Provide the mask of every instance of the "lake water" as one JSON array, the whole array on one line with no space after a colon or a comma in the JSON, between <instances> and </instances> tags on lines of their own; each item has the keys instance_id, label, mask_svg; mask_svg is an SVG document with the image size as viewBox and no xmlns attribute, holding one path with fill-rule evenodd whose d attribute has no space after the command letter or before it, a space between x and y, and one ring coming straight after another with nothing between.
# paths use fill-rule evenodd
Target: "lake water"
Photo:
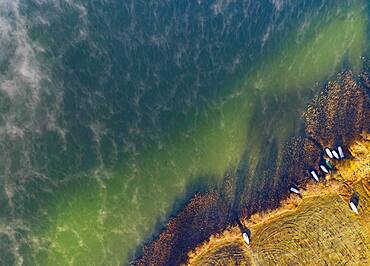
<instances>
[{"instance_id":1,"label":"lake water","mask_svg":"<svg viewBox=\"0 0 370 266\"><path fill-rule=\"evenodd\" d=\"M288 138L300 134L302 124L300 115L313 95L320 90L322 84L342 69L361 70L361 56L368 56L369 11L367 1L286 1L282 0L258 1L247 0L185 1L80 1L2 0L0 7L0 265L115 265L128 264L135 250L146 241L157 235L158 231L189 197L189 186L191 193L220 186L227 171L235 171L246 161L249 174L244 183L252 191L261 183L261 161L280 154Z\"/></svg>"}]
</instances>

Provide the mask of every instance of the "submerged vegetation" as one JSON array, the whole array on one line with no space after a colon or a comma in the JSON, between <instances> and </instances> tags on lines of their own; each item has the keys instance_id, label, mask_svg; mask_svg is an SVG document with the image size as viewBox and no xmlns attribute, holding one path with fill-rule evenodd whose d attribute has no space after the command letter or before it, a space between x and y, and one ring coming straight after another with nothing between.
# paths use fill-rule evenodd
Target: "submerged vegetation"
<instances>
[{"instance_id":1,"label":"submerged vegetation","mask_svg":"<svg viewBox=\"0 0 370 266\"><path fill-rule=\"evenodd\" d=\"M6 264L47 265L178 265L186 260L187 253L212 235L220 232L243 217L278 206L292 182L303 183L306 167L316 165L320 146L332 145L338 141L348 144L364 128L368 99L362 85L368 78L358 78L367 44L368 16L367 1L292 1L212 1L172 1L73 1L5 1L4 11L0 11L0 35L9 39L9 55L0 54L0 63L9 61L6 67L0 66L0 108L4 111L0 118L0 181L5 183L0 188L0 265L5 253ZM353 69L325 89L317 101L312 102L306 116L300 116L313 96L323 89L322 84L344 69ZM342 127L349 124L351 132Z\"/></svg>"},{"instance_id":2,"label":"submerged vegetation","mask_svg":"<svg viewBox=\"0 0 370 266\"><path fill-rule=\"evenodd\" d=\"M270 204L261 209L261 202L252 197L250 201L238 202L238 207L242 209L242 214L237 216L230 214L229 198L233 199L234 191L229 187L233 179L232 175L226 177L223 190L196 196L179 215L172 219L164 232L154 241L144 249L144 255L137 263L142 266L151 261L158 260L161 265L170 264L178 264L185 261L187 252L208 239L211 235L218 234L231 225L239 223L239 227L243 227L238 220L242 217L247 228L253 228L254 224L263 224L264 219L286 214L297 209L298 204L301 200L297 197L290 198L282 204L286 207L271 211L270 215L264 215L267 209L271 210L281 205L281 200L288 192L291 184L296 183L304 186L310 179L308 169L314 169L319 172L320 161L326 157L324 148L337 146L350 147L350 152L359 157L351 161L356 167L356 171L363 171L359 178L366 183L366 174L368 174L368 155L365 149L360 157L360 146L367 145L368 137L363 140L363 144L353 144L354 140L358 138L364 132L370 132L369 110L370 100L368 93L369 87L369 73L365 65L365 70L362 74L354 76L350 71L341 73L335 80L329 82L323 91L319 93L309 104L302 116L305 123L305 134L288 140L282 157L277 158L276 168L269 178L280 180L285 176L283 184L277 188L283 190L277 202L271 201L276 192L260 190L259 194L253 191L256 198L265 200L276 205ZM305 200L317 196L329 195L331 197L323 199L328 209L332 199L340 211L349 210L348 204L341 205L340 196L344 195L342 189L346 189L351 186L350 177L345 177L348 182L337 182L349 169L345 168L334 175L327 176L328 182L318 185L310 185L306 192L301 192ZM322 206L313 201L305 207L312 215L316 209L312 206ZM238 237L234 234L231 239L238 238L237 242L244 244L240 230L236 228ZM342 167L348 162L340 163L333 161L329 164L335 167ZM345 202L350 198L351 191L347 191ZM252 230L252 245L256 237ZM234 243L229 243L230 238L225 245L231 244L235 248ZM248 189L242 193L248 196ZM298 217L291 216L292 221ZM302 219L302 223L305 219L303 213ZM187 234L190 232L196 232L196 234ZM228 256L226 253L219 256ZM217 247L220 241L216 241ZM346 154L347 159L350 154ZM240 253L236 252L238 257Z\"/></svg>"}]
</instances>

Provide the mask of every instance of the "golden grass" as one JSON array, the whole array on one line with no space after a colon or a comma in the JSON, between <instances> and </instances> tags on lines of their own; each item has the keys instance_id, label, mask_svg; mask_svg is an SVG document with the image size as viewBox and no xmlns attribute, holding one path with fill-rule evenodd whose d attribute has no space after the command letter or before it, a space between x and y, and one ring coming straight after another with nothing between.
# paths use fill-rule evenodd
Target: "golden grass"
<instances>
[{"instance_id":1,"label":"golden grass","mask_svg":"<svg viewBox=\"0 0 370 266\"><path fill-rule=\"evenodd\" d=\"M242 241L240 227L232 227L225 231L221 235L213 236L189 254L188 265L370 265L370 192L369 188L370 178L370 134L363 134L360 140L356 141L349 149L352 158L336 164L337 172L326 177L327 182L318 184L308 184L306 190L302 192L303 199L293 195L282 203L282 207L262 214L256 214L248 219L243 219L242 223L252 231L251 246L247 245ZM360 194L359 215L354 214L350 209L348 203L349 198L354 190Z\"/></svg>"}]
</instances>

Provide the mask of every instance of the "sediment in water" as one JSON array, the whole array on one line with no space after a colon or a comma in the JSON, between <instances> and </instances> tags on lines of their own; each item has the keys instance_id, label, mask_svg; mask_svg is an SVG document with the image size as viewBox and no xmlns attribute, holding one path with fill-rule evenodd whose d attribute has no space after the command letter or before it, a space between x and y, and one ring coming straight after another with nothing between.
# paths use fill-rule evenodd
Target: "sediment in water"
<instances>
[{"instance_id":1,"label":"sediment in water","mask_svg":"<svg viewBox=\"0 0 370 266\"><path fill-rule=\"evenodd\" d=\"M357 136L364 132L370 132L370 123L369 119L370 103L369 97L370 85L369 63L365 61L365 69L361 75L355 77L350 71L340 73L336 80L329 82L322 92L314 98L302 116L305 126L301 135L290 139L287 144L285 150L273 156L273 167L265 167L263 163L253 167L255 171L250 171L249 165L241 165L237 173L228 174L225 178L223 188L206 193L196 195L175 217L171 218L167 226L159 236L143 248L142 255L132 264L137 265L178 265L186 261L188 252L193 249L212 235L220 233L231 225L240 223L241 218L249 217L253 214L278 207L283 199L287 197L290 184L294 182L303 185L308 182L308 168L318 169L324 146L332 147L339 144L345 147L350 146ZM249 184L247 177L252 174L261 176L260 180L264 180L257 188Z\"/></svg>"}]
</instances>

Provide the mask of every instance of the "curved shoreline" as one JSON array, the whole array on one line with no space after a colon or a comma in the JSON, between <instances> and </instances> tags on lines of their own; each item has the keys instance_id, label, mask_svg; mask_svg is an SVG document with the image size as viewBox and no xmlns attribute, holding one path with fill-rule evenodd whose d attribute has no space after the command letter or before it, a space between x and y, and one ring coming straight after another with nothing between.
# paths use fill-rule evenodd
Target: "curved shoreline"
<instances>
[{"instance_id":1,"label":"curved shoreline","mask_svg":"<svg viewBox=\"0 0 370 266\"><path fill-rule=\"evenodd\" d=\"M253 214L279 207L288 194L290 183L307 184L307 167L318 166L320 160L323 147L330 146L339 143L345 146L349 146L359 134L364 131L369 132L369 110L370 102L368 93L370 84L369 71L366 67L364 72L358 77L354 77L351 72L344 72L339 75L337 80L328 83L327 87L311 102L303 116L305 124L305 136L292 138L288 144L282 156L278 156L275 169L272 173L276 180L272 185L274 189L268 195L266 190L271 184L261 188L264 192L261 196L259 191L250 191L246 188L240 192L241 196L235 206L235 176L226 176L222 190L196 195L179 214L170 220L165 230L154 240L145 246L141 257L135 261L133 265L177 265L185 262L189 251L208 239L212 235L221 233L228 227L239 222L240 217L249 217Z\"/></svg>"}]
</instances>

